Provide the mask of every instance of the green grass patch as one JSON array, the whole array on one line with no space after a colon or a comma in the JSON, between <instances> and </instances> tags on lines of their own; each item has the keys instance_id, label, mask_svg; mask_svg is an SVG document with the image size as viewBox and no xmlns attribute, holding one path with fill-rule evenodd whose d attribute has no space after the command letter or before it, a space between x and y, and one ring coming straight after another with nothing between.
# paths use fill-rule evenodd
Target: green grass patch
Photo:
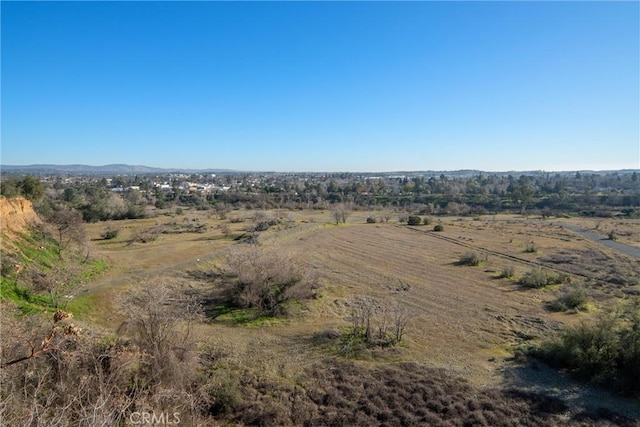
<instances>
[{"instance_id":1,"label":"green grass patch","mask_svg":"<svg viewBox=\"0 0 640 427\"><path fill-rule=\"evenodd\" d=\"M361 356L364 351L368 349L368 345L364 336L358 334L354 334L351 329L345 329L338 340L332 347L334 353L346 358L353 358Z\"/></svg>"},{"instance_id":2,"label":"green grass patch","mask_svg":"<svg viewBox=\"0 0 640 427\"><path fill-rule=\"evenodd\" d=\"M94 279L109 268L109 265L106 260L102 259L95 259L90 261L85 264L85 268L81 274L79 278L79 282L86 282Z\"/></svg>"},{"instance_id":3,"label":"green grass patch","mask_svg":"<svg viewBox=\"0 0 640 427\"><path fill-rule=\"evenodd\" d=\"M241 309L237 308L235 309L231 309L216 318L221 321L227 321L236 324L247 324L255 319L255 314L253 309Z\"/></svg>"},{"instance_id":4,"label":"green grass patch","mask_svg":"<svg viewBox=\"0 0 640 427\"><path fill-rule=\"evenodd\" d=\"M92 280L110 267L104 259L94 259L83 263L84 256L78 251L67 252L72 256L60 258L57 243L51 236L47 235L36 229L28 229L12 240L13 246L2 252L2 262L3 266L0 287L0 300L13 303L24 314L40 312L67 305L67 300L60 295L52 295L47 292L37 292L32 289L28 274L23 276L18 272L27 265L29 273L44 275L58 274L68 268L75 272L72 277L64 276L65 289L60 288L56 292L63 293L67 292L75 286ZM74 302L79 311L87 311L86 302Z\"/></svg>"},{"instance_id":5,"label":"green grass patch","mask_svg":"<svg viewBox=\"0 0 640 427\"><path fill-rule=\"evenodd\" d=\"M90 312L94 304L93 298L89 295L84 295L82 296L76 297L69 300L66 305L66 311L73 313L77 317L81 317L85 315Z\"/></svg>"},{"instance_id":6,"label":"green grass patch","mask_svg":"<svg viewBox=\"0 0 640 427\"><path fill-rule=\"evenodd\" d=\"M4 302L11 302L24 314L40 313L56 307L50 295L40 294L36 294L26 287L19 284L16 280L11 278L0 277L0 299Z\"/></svg>"},{"instance_id":7,"label":"green grass patch","mask_svg":"<svg viewBox=\"0 0 640 427\"><path fill-rule=\"evenodd\" d=\"M218 321L225 323L245 326L250 327L255 327L268 326L281 323L286 320L280 317L264 316L257 316L257 310L250 308L238 308L225 304L219 304L212 309L212 316Z\"/></svg>"},{"instance_id":8,"label":"green grass patch","mask_svg":"<svg viewBox=\"0 0 640 427\"><path fill-rule=\"evenodd\" d=\"M21 253L20 259L26 264L35 264L48 270L60 262L57 245L52 240L47 238L39 239L41 241L37 241L31 236L26 233L22 233L23 240L15 240L14 243Z\"/></svg>"}]
</instances>

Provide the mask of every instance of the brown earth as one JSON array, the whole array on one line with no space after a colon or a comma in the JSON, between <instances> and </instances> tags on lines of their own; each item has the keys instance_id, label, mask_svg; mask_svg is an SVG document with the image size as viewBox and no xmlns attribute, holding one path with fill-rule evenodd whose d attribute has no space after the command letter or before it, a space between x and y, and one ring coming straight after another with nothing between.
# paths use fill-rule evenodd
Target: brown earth
<instances>
[{"instance_id":1,"label":"brown earth","mask_svg":"<svg viewBox=\"0 0 640 427\"><path fill-rule=\"evenodd\" d=\"M610 270L635 279L640 271L638 262L568 231L558 223L504 216L478 219L441 218L445 232L434 233L431 226L411 227L396 223L364 224L365 215L352 215L346 225L333 226L329 212L290 212L295 222L294 226L276 227L260 234L260 246L288 254L315 272L323 285L316 300L311 302L293 319L246 326L215 318L200 327L200 333L243 369L249 367L262 375L289 377L313 364L332 351L316 339L349 326L350 308L354 298L365 295L390 303L402 302L415 313L400 348L368 355L361 363L372 364L412 361L444 369L479 386L514 386L537 391L535 372L525 370L513 360L515 350L553 334L560 327L587 319L597 311L577 314L551 313L544 304L557 297L559 285L541 289L524 289L516 283L517 278L537 265L586 283L600 308L626 295L619 290L638 290L638 283L617 284L606 281ZM216 219L205 213L187 211L187 215L87 225L94 253L108 258L115 267L106 275L76 294L89 297L94 305L87 317L109 327L117 326L116 294L146 278L170 278L181 283L186 290L209 296L218 284L211 278L198 279L189 272L211 273L223 268L226 255L244 245L223 237L220 225L228 225L234 234L241 234L250 222L251 212L236 211L229 216L247 218L239 223ZM177 223L205 224L203 233L166 233L153 242L128 244L137 227L173 226ZM597 395L594 399L585 398L574 404L584 407L594 400L605 406L635 418L640 416L638 402L620 408L612 396ZM544 369L543 387L555 390L590 390ZM478 252L484 263L476 267L456 265L460 255L470 251ZM99 240L99 236L108 227L117 227L122 231L115 240ZM513 266L515 273L513 280L498 278L501 270ZM526 251L529 241L535 244L535 252Z\"/></svg>"},{"instance_id":2,"label":"brown earth","mask_svg":"<svg viewBox=\"0 0 640 427\"><path fill-rule=\"evenodd\" d=\"M31 201L22 197L18 197L9 199L5 197L0 197L0 227L3 233L17 233L23 230L27 225L39 219L33 208Z\"/></svg>"}]
</instances>

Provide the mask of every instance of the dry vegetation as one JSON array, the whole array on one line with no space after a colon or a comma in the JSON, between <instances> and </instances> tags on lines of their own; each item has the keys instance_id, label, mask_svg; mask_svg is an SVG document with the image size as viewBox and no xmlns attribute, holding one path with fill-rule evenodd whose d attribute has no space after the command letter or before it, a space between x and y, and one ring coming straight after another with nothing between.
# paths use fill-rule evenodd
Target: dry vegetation
<instances>
[{"instance_id":1,"label":"dry vegetation","mask_svg":"<svg viewBox=\"0 0 640 427\"><path fill-rule=\"evenodd\" d=\"M442 232L434 232L432 225L410 226L400 223L398 214L351 212L344 222L330 211L236 211L217 216L204 212L188 211L149 218L86 225L92 252L109 260L112 270L75 292L76 321L97 337L81 336L76 345L3 371L3 416L14 425L34 425L28 408L36 401L45 417L40 425L100 425L88 413L103 404L103 425L123 422L132 410L179 411L187 423L255 425L631 425L640 414L639 402L621 405L609 395L598 404L609 410L567 406L562 400L535 394L535 384L508 384L507 373L526 365L518 364L523 350L560 330L565 325L577 325L603 309L640 292L640 260L617 254L562 227L558 221L501 216L478 219L441 218ZM517 282L536 269L570 284L545 283L531 288ZM47 329L14 324L5 310L2 328L22 328L25 336L37 337ZM361 337L370 344L357 352L344 351L345 337ZM67 418L56 419L46 408L68 406ZM2 362L20 353L17 349L3 346ZM106 230L119 230L113 238L102 237ZM367 221L368 217L391 216L382 221ZM636 229L617 225L620 234ZM562 304L570 311L549 310ZM30 378L25 372L38 372L38 378Z\"/></svg>"}]
</instances>

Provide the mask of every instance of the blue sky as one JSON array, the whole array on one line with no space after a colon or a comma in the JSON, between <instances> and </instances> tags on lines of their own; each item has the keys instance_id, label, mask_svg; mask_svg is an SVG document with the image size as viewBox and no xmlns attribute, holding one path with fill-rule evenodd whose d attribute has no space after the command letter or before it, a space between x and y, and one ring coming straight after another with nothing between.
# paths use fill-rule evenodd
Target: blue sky
<instances>
[{"instance_id":1,"label":"blue sky","mask_svg":"<svg viewBox=\"0 0 640 427\"><path fill-rule=\"evenodd\" d=\"M366 171L478 169L487 170L559 170L640 168L640 5L636 2L163 2L1 2L2 164L77 163L96 165L123 163L163 167L290 171Z\"/></svg>"}]
</instances>

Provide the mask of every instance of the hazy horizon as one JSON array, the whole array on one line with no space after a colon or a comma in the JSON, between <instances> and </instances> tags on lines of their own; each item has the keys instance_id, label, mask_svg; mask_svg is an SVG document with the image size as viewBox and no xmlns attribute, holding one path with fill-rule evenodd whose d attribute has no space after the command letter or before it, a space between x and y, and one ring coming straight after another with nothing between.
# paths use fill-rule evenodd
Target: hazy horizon
<instances>
[{"instance_id":1,"label":"hazy horizon","mask_svg":"<svg viewBox=\"0 0 640 427\"><path fill-rule=\"evenodd\" d=\"M619 170L640 168L640 5L636 2L325 2L184 2L2 2L2 165L59 164L107 165L112 164L147 165L156 168L292 172L364 172L481 170L486 172L531 171Z\"/></svg>"},{"instance_id":2,"label":"hazy horizon","mask_svg":"<svg viewBox=\"0 0 640 427\"><path fill-rule=\"evenodd\" d=\"M48 167L57 168L61 171L66 168L77 167L79 168L84 167L98 169L102 168L115 167L142 168L149 169L150 173L154 173L163 171L180 172L203 172L238 173L289 173L294 174L298 173L302 174L307 173L342 173L355 174L360 173L371 174L380 173L384 174L397 173L427 172L440 173L456 173L469 171L493 174L516 173L568 173L581 172L608 173L640 171L640 168L604 169L578 169L556 170L533 169L523 170L506 169L502 170L490 170L470 168L456 169L409 169L387 170L365 170L361 171L345 170L335 171L319 170L246 170L232 169L214 166L201 168L175 167L158 167L151 165L133 165L120 162L104 165L76 164L50 164L10 165L6 164L0 165L0 169L8 167L13 169L9 172L16 171L23 171L31 168L35 170L39 167L45 168ZM131 173L147 173L144 171L135 171L133 169ZM104 173L116 172L115 168Z\"/></svg>"}]
</instances>

